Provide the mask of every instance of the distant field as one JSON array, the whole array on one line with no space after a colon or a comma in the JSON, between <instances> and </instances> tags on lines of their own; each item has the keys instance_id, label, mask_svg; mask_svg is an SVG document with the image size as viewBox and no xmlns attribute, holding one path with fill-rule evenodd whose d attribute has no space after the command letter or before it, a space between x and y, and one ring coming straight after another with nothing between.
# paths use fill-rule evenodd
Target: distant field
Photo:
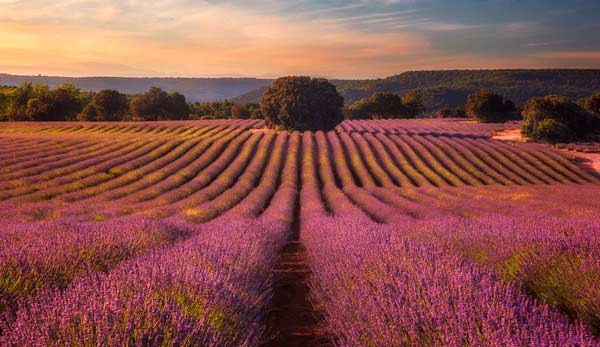
<instances>
[{"instance_id":1,"label":"distant field","mask_svg":"<svg viewBox=\"0 0 600 347\"><path fill-rule=\"evenodd\" d=\"M600 346L600 174L580 165L570 155L546 145L492 140L493 134L512 125L474 123L462 120L411 120L345 121L332 132L276 132L263 129L263 121L251 120L131 123L0 123L0 221L0 346L72 345L293 346Z\"/></svg>"}]
</instances>

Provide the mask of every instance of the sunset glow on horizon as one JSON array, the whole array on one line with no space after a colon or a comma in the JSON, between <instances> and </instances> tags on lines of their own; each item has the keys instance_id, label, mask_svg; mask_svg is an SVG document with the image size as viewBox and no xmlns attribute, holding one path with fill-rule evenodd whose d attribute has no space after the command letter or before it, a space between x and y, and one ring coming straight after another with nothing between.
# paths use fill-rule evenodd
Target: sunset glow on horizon
<instances>
[{"instance_id":1,"label":"sunset glow on horizon","mask_svg":"<svg viewBox=\"0 0 600 347\"><path fill-rule=\"evenodd\" d=\"M594 15L600 8L596 1L529 1L525 4L517 1L473 1L363 0L341 1L205 1L167 0L149 3L137 0L113 1L38 0L34 1L0 0L0 73L75 76L271 77L293 74L321 76L332 78L370 78L383 77L410 70L504 68L600 68L600 41L596 36L600 26Z\"/></svg>"}]
</instances>

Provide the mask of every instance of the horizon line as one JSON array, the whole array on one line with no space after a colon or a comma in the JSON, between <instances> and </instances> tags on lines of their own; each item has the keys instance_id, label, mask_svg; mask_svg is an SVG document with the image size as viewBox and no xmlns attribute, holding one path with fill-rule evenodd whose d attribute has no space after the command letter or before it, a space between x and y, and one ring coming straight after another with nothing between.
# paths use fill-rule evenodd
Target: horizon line
<instances>
[{"instance_id":1,"label":"horizon line","mask_svg":"<svg viewBox=\"0 0 600 347\"><path fill-rule=\"evenodd\" d=\"M394 74L383 77L355 78L348 78L332 77L315 75L299 74L279 75L276 77L238 76L232 76L228 75L222 76L180 76L136 75L68 75L25 74L2 72L0 70L0 76L29 77L58 78L89 79L96 78L116 78L139 79L245 79L268 80L274 80L281 77L292 76L309 76L315 78L324 78L330 80L375 80L384 79L412 72L426 72L449 71L514 71L537 70L600 70L600 68L564 67L542 67L520 68L472 68L464 69L458 68L436 69L407 70Z\"/></svg>"}]
</instances>

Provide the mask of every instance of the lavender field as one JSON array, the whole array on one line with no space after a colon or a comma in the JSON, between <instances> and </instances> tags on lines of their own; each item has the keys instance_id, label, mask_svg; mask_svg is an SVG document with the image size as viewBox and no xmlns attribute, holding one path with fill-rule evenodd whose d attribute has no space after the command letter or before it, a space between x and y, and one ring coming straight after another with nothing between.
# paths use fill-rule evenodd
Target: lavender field
<instances>
[{"instance_id":1,"label":"lavender field","mask_svg":"<svg viewBox=\"0 0 600 347\"><path fill-rule=\"evenodd\" d=\"M264 129L260 120L232 120L119 123L0 123L0 346L543 346L600 346L600 174L580 164L575 158L548 145L497 141L491 136L509 125L425 119L345 121L332 132L278 132Z\"/></svg>"}]
</instances>

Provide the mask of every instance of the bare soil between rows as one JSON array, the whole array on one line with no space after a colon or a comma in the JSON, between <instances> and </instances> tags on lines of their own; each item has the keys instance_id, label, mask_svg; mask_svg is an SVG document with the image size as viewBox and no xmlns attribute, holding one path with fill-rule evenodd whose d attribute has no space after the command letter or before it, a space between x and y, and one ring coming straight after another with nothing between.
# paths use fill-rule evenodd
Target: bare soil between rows
<instances>
[{"instance_id":1,"label":"bare soil between rows","mask_svg":"<svg viewBox=\"0 0 600 347\"><path fill-rule=\"evenodd\" d=\"M297 230L293 239L284 249L278 264L273 270L275 277L271 306L267 316L267 323L270 330L275 335L273 339L264 345L266 347L334 347L326 334L309 298L310 290L308 284L310 270L306 261L306 251L299 239Z\"/></svg>"}]
</instances>

